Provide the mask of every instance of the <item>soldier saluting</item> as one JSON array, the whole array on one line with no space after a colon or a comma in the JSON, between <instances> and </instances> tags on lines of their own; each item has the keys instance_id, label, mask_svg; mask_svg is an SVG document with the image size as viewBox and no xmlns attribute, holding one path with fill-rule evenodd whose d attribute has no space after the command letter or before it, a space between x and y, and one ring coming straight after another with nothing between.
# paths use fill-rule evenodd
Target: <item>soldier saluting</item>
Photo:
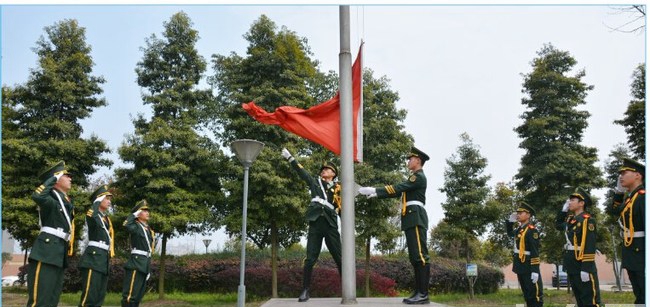
<instances>
[{"instance_id":1,"label":"soldier saluting","mask_svg":"<svg viewBox=\"0 0 650 307\"><path fill-rule=\"evenodd\" d=\"M405 233L410 261L414 268L415 282L415 290L411 296L403 300L403 303L410 304L429 304L428 294L430 270L429 255L427 244L428 217L425 207L425 197L427 185L426 177L422 169L425 162L429 160L429 156L417 148L412 147L407 166L412 173L406 181L395 185L387 185L380 187L361 187L358 192L368 197L389 198L401 197L402 204L401 219L401 228Z\"/></svg>"},{"instance_id":2,"label":"soldier saluting","mask_svg":"<svg viewBox=\"0 0 650 307\"><path fill-rule=\"evenodd\" d=\"M125 272L123 286L121 307L138 307L145 292L145 285L150 273L151 256L154 250L154 232L148 225L149 217L149 208L146 200L140 200L133 208L124 225L125 225L130 235L130 244L131 248L130 257L125 266Z\"/></svg>"},{"instance_id":3,"label":"soldier saluting","mask_svg":"<svg viewBox=\"0 0 650 307\"><path fill-rule=\"evenodd\" d=\"M530 223L531 216L535 215L535 211L530 205L525 202L520 202L516 212L512 214L506 224L507 235L514 238L513 263L513 267L512 271L517 274L519 283L521 287L526 303L526 307L539 307L543 306L543 284L539 269L540 262L539 253L539 233L535 226ZM514 230L514 222L519 222L519 226Z\"/></svg>"},{"instance_id":4,"label":"soldier saluting","mask_svg":"<svg viewBox=\"0 0 650 307\"><path fill-rule=\"evenodd\" d=\"M596 221L585 209L593 204L590 196L583 188L578 188L569 197L562 209L557 215L556 220L556 228L564 233L566 241L565 250L563 258L563 268L566 270L569 282L573 288L576 301L578 307L589 306L598 306L601 304L598 278L595 262L596 244Z\"/></svg>"},{"instance_id":5,"label":"soldier saluting","mask_svg":"<svg viewBox=\"0 0 650 307\"><path fill-rule=\"evenodd\" d=\"M58 305L62 289L64 270L68 264L66 255L71 256L73 252L74 232L74 207L71 200L67 195L71 188L72 178L65 167L65 163L61 161L48 169L38 177L42 183L32 194L32 199L37 203L39 214L39 223L41 227L39 235L34 243L29 257L28 276L28 299L26 307L42 306L54 306Z\"/></svg>"},{"instance_id":6,"label":"soldier saluting","mask_svg":"<svg viewBox=\"0 0 650 307\"><path fill-rule=\"evenodd\" d=\"M306 218L309 223L307 242L307 256L304 262L303 273L303 289L299 297L299 302L304 302L309 300L309 291L313 267L319 256L323 240L324 238L325 243L337 266L340 276L341 272L341 242L337 219L341 209L340 189L341 187L339 183L334 181L338 172L337 168L331 163L327 162L321 167L319 175L314 178L297 162L286 148L283 148L281 153L283 157L289 161L292 167L304 181L308 184L312 198L306 212Z\"/></svg>"},{"instance_id":7,"label":"soldier saluting","mask_svg":"<svg viewBox=\"0 0 650 307\"><path fill-rule=\"evenodd\" d=\"M106 295L109 269L109 259L114 256L114 231L111 220L108 215L108 210L111 204L113 194L109 192L108 187L104 185L95 190L90 198L93 202L92 206L86 213L85 220L87 227L88 244L81 258L78 266L80 270L82 281L82 293L79 306L102 306Z\"/></svg>"},{"instance_id":8,"label":"soldier saluting","mask_svg":"<svg viewBox=\"0 0 650 307\"><path fill-rule=\"evenodd\" d=\"M645 166L642 164L633 160L625 158L622 166L619 171L620 175L618 180L617 191L613 198L613 203L608 211L615 216L619 217L618 222L622 230L623 241L622 252L622 267L626 269L632 286L635 297L635 304L645 304L645 194L645 190L643 185L645 174ZM630 192L627 196L624 201L624 192Z\"/></svg>"}]
</instances>

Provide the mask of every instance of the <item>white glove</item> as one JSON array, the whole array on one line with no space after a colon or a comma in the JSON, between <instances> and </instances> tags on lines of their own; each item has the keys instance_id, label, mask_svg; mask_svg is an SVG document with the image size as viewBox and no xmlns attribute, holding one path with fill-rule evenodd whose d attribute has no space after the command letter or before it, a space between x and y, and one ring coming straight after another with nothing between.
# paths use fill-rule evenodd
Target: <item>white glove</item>
<instances>
[{"instance_id":1,"label":"white glove","mask_svg":"<svg viewBox=\"0 0 650 307\"><path fill-rule=\"evenodd\" d=\"M369 196L372 194L376 194L376 188L370 187L362 187L360 188L359 189L359 193L364 195Z\"/></svg>"},{"instance_id":2,"label":"white glove","mask_svg":"<svg viewBox=\"0 0 650 307\"><path fill-rule=\"evenodd\" d=\"M57 180L58 181L64 174L64 172L62 171L55 173L54 176Z\"/></svg>"},{"instance_id":3,"label":"white glove","mask_svg":"<svg viewBox=\"0 0 650 307\"><path fill-rule=\"evenodd\" d=\"M531 275L531 280L533 284L536 284L539 278L539 274L535 272L532 272Z\"/></svg>"},{"instance_id":4,"label":"white glove","mask_svg":"<svg viewBox=\"0 0 650 307\"><path fill-rule=\"evenodd\" d=\"M367 195L368 200L369 199L372 198L377 197L377 193L373 193L369 195Z\"/></svg>"},{"instance_id":5,"label":"white glove","mask_svg":"<svg viewBox=\"0 0 650 307\"><path fill-rule=\"evenodd\" d=\"M580 275L582 282L586 282L590 281L590 276L588 272L581 271L580 274Z\"/></svg>"},{"instance_id":6,"label":"white glove","mask_svg":"<svg viewBox=\"0 0 650 307\"><path fill-rule=\"evenodd\" d=\"M562 210L562 212L568 212L570 200L571 199L567 199L564 204Z\"/></svg>"},{"instance_id":7,"label":"white glove","mask_svg":"<svg viewBox=\"0 0 650 307\"><path fill-rule=\"evenodd\" d=\"M511 222L517 222L517 213L515 213L517 212L513 213L509 216L508 221Z\"/></svg>"},{"instance_id":8,"label":"white glove","mask_svg":"<svg viewBox=\"0 0 650 307\"><path fill-rule=\"evenodd\" d=\"M150 277L150 273L148 273L146 279L148 281Z\"/></svg>"},{"instance_id":9,"label":"white glove","mask_svg":"<svg viewBox=\"0 0 650 307\"><path fill-rule=\"evenodd\" d=\"M133 213L134 217L138 218L138 217L142 211L143 210L137 210L137 211Z\"/></svg>"},{"instance_id":10,"label":"white glove","mask_svg":"<svg viewBox=\"0 0 650 307\"><path fill-rule=\"evenodd\" d=\"M621 181L621 175L619 175L619 177L617 179L617 184L615 188L615 189L617 193L622 193L627 192L627 190L626 188L622 186Z\"/></svg>"},{"instance_id":11,"label":"white glove","mask_svg":"<svg viewBox=\"0 0 650 307\"><path fill-rule=\"evenodd\" d=\"M291 153L285 148L283 148L281 154L284 158L288 160L289 159L292 157Z\"/></svg>"}]
</instances>

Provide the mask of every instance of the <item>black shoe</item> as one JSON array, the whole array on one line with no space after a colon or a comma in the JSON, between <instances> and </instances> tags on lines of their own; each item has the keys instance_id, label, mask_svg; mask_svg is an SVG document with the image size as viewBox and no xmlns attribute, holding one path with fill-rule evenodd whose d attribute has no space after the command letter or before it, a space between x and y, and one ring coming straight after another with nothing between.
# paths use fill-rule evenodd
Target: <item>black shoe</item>
<instances>
[{"instance_id":1,"label":"black shoe","mask_svg":"<svg viewBox=\"0 0 650 307\"><path fill-rule=\"evenodd\" d=\"M310 299L309 294L309 290L308 288L304 288L298 299L299 302L305 302Z\"/></svg>"},{"instance_id":2,"label":"black shoe","mask_svg":"<svg viewBox=\"0 0 650 307\"><path fill-rule=\"evenodd\" d=\"M416 294L413 298L405 299L404 302L406 304L430 304L430 302L427 294L417 293Z\"/></svg>"}]
</instances>

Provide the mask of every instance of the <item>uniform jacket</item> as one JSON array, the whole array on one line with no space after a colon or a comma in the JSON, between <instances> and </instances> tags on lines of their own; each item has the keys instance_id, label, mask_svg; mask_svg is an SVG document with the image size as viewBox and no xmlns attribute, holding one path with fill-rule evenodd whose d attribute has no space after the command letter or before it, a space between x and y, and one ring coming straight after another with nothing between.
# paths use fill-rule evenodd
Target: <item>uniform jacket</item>
<instances>
[{"instance_id":1,"label":"uniform jacket","mask_svg":"<svg viewBox=\"0 0 650 307\"><path fill-rule=\"evenodd\" d=\"M620 218L619 223L625 228L630 229L632 226L634 232L645 231L645 190L642 184L633 191L624 200L624 194L615 194L613 204L609 212ZM622 249L622 267L634 271L645 271L645 237L626 236L622 230L624 237Z\"/></svg>"},{"instance_id":2,"label":"uniform jacket","mask_svg":"<svg viewBox=\"0 0 650 307\"><path fill-rule=\"evenodd\" d=\"M153 252L154 248L153 244L154 240L154 233L148 225L144 225L136 220L136 218L133 214L129 214L125 225L130 235L130 244L131 248L147 252ZM150 273L150 268L151 258L143 255L134 254L130 254L129 260L125 264L126 269L136 270L142 273L146 274Z\"/></svg>"},{"instance_id":3,"label":"uniform jacket","mask_svg":"<svg viewBox=\"0 0 650 307\"><path fill-rule=\"evenodd\" d=\"M569 244L575 246L573 250L565 250L563 258L564 269L570 274L577 274L582 271L592 273L596 272L595 258L597 233L596 232L596 221L589 213L584 212L576 216L561 211L557 214L556 221L556 228L565 233L565 241L568 237Z\"/></svg>"},{"instance_id":4,"label":"uniform jacket","mask_svg":"<svg viewBox=\"0 0 650 307\"><path fill-rule=\"evenodd\" d=\"M78 266L81 268L87 268L106 274L108 273L109 266L110 250L111 241L113 240L110 235L112 229L112 225L109 216L99 211L99 206L101 202L94 202L91 209L88 210L85 218L88 231L88 240L101 242L109 246L109 250L105 250L101 248L93 246L87 246L81 258Z\"/></svg>"},{"instance_id":5,"label":"uniform jacket","mask_svg":"<svg viewBox=\"0 0 650 307\"><path fill-rule=\"evenodd\" d=\"M306 212L305 217L308 222L316 221L320 217L324 217L330 226L334 227L338 227L337 214L340 214L341 206L340 191L341 187L339 183L333 182L328 183L322 180L319 176L313 177L296 161L294 160L290 162L292 167L298 174L302 180L306 182L309 187L311 197L313 198L318 197L326 200L335 207L335 211L320 203L312 201L309 205Z\"/></svg>"},{"instance_id":6,"label":"uniform jacket","mask_svg":"<svg viewBox=\"0 0 650 307\"><path fill-rule=\"evenodd\" d=\"M535 226L527 223L514 229L514 223L512 222L506 221L506 228L508 236L514 239L513 262L513 267L512 271L517 274L529 274L533 272L539 273L539 266L540 262L539 253L539 233ZM530 255L525 255L527 251ZM522 251L524 253L518 253Z\"/></svg>"},{"instance_id":7,"label":"uniform jacket","mask_svg":"<svg viewBox=\"0 0 650 307\"><path fill-rule=\"evenodd\" d=\"M74 213L74 207L71 200L63 193L53 188L57 180L55 176L47 179L43 184L38 187L32 195L32 198L37 204L42 227L50 227L62 230L69 234L71 228L64 214L65 209L72 224L73 223ZM41 232L34 243L29 258L36 261L39 261L60 267L67 267L67 253L69 246L68 242L58 237L48 233ZM58 196L59 196L64 205L62 209Z\"/></svg>"},{"instance_id":8,"label":"uniform jacket","mask_svg":"<svg viewBox=\"0 0 650 307\"><path fill-rule=\"evenodd\" d=\"M404 208L404 205L409 201L420 201L423 205L426 204L426 195L427 181L423 171L420 169L412 174L408 179L401 183L394 185L388 185L381 187L376 187L377 198L392 198L401 197L403 209L401 220L401 229L404 230L418 226L428 228L428 216L426 211L423 207L416 205L411 205Z\"/></svg>"}]
</instances>

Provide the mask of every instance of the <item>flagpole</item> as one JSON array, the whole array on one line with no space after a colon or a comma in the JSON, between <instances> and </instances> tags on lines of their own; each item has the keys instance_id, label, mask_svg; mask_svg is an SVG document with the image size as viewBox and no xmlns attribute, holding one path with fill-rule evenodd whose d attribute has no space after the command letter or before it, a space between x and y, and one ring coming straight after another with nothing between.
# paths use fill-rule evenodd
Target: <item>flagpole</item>
<instances>
[{"instance_id":1,"label":"flagpole","mask_svg":"<svg viewBox=\"0 0 650 307\"><path fill-rule=\"evenodd\" d=\"M339 8L340 26L340 42L339 65L340 79L339 83L340 95L340 126L341 136L340 140L341 156L341 175L342 189L341 193L342 201L342 212L341 216L342 226L342 300L341 304L357 304L356 295L355 229L354 224L355 218L354 201L353 134L352 80L350 42L350 19L349 6L344 5Z\"/></svg>"}]
</instances>

